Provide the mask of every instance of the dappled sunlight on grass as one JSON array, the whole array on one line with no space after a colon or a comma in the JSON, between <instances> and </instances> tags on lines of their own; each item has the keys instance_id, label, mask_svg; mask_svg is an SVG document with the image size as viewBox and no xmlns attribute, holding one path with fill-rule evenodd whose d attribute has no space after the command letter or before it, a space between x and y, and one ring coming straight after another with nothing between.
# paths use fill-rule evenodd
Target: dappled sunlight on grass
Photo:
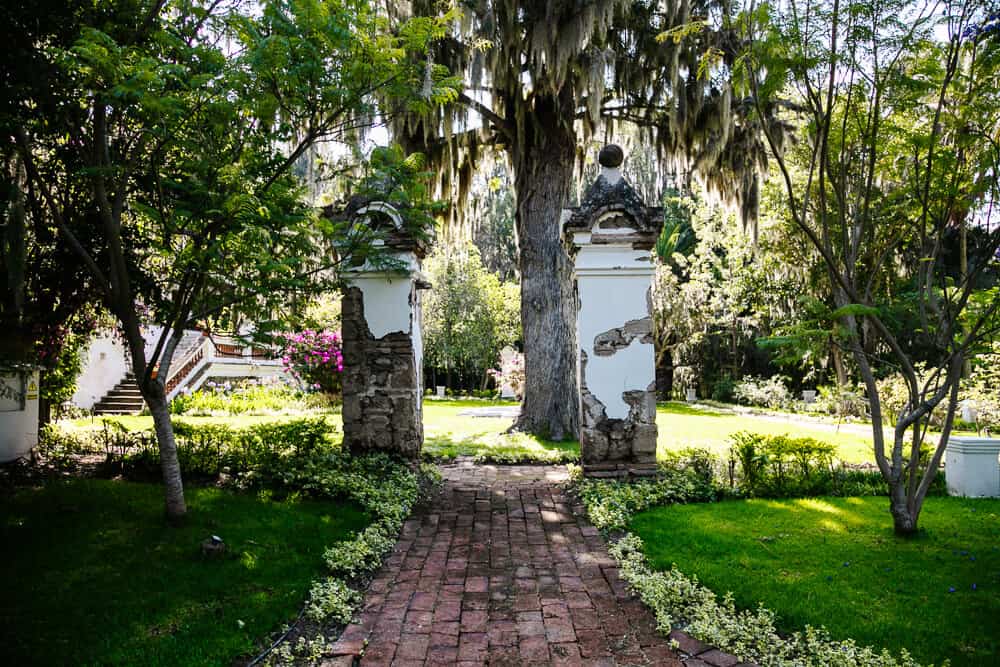
<instances>
[{"instance_id":1,"label":"dappled sunlight on grass","mask_svg":"<svg viewBox=\"0 0 1000 667\"><path fill-rule=\"evenodd\" d=\"M778 420L757 416L724 412L710 407L704 408L677 402L658 404L657 413L658 437L658 454L662 457L666 452L691 447L704 448L721 457L727 457L731 443L729 437L740 430L769 435L790 435L796 437L810 437L835 445L837 449L837 458L850 463L857 463L873 461L872 435L837 428L833 425Z\"/></svg>"},{"instance_id":2,"label":"dappled sunlight on grass","mask_svg":"<svg viewBox=\"0 0 1000 667\"><path fill-rule=\"evenodd\" d=\"M635 516L631 529L644 540L646 552L655 568L666 569L675 563L683 573L696 576L719 595L731 590L738 605L747 609L761 603L779 615L779 626L784 632L800 629L806 624L825 625L835 638L853 638L864 644L896 650L907 647L920 661L940 663L946 657L955 665L994 665L1000 650L1000 500L929 497L920 520L923 531L914 539L895 537L885 497L778 500L752 500L659 507Z\"/></svg>"}]
</instances>

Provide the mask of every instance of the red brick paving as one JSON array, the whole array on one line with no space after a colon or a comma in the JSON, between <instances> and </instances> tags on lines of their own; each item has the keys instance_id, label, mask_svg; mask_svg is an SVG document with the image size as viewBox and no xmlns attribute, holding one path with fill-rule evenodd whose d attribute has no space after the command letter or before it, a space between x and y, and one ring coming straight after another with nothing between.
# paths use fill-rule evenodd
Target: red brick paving
<instances>
[{"instance_id":1,"label":"red brick paving","mask_svg":"<svg viewBox=\"0 0 1000 667\"><path fill-rule=\"evenodd\" d=\"M651 613L628 591L597 530L586 521L581 507L573 507L562 486L567 474L561 466L489 466L462 462L441 466L445 486L430 508L406 521L400 539L368 589L362 611L333 646L331 666L359 653L359 640L368 639L359 663L364 667L383 665L661 665L665 667L701 664L733 665L736 659L689 640L680 644L689 651L676 653L656 630Z\"/></svg>"}]
</instances>

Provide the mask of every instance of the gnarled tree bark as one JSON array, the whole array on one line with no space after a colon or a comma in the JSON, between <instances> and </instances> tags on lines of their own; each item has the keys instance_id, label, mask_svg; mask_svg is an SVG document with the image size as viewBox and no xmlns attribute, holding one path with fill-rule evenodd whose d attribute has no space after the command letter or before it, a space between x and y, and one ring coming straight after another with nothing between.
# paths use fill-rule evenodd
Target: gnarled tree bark
<instances>
[{"instance_id":1,"label":"gnarled tree bark","mask_svg":"<svg viewBox=\"0 0 1000 667\"><path fill-rule=\"evenodd\" d=\"M571 95L564 93L560 97L538 96L533 110L522 114L516 130L519 140L511 143L510 154L515 174L516 216L521 282L521 308L525 361L525 391L520 416L513 428L557 440L577 437L579 419L576 384L576 297L571 275L572 266L562 242L561 211L568 203L572 186L576 141L572 126L573 115L563 107L572 102Z\"/></svg>"}]
</instances>

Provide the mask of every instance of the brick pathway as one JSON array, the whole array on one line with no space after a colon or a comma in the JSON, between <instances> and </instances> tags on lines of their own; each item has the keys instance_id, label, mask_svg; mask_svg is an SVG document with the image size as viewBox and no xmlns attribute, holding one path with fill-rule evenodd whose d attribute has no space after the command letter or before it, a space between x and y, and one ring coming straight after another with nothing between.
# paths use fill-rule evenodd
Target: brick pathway
<instances>
[{"instance_id":1,"label":"brick pathway","mask_svg":"<svg viewBox=\"0 0 1000 667\"><path fill-rule=\"evenodd\" d=\"M737 661L679 635L682 648L701 658L675 653L657 632L650 612L627 589L597 530L585 521L581 507L573 507L560 485L567 478L563 467L535 466L489 466L462 462L441 466L445 487L429 509L407 521L394 551L371 583L360 616L343 633L326 665L349 665L363 652L361 667L384 665L653 665L673 666L714 664L729 667Z\"/></svg>"}]
</instances>

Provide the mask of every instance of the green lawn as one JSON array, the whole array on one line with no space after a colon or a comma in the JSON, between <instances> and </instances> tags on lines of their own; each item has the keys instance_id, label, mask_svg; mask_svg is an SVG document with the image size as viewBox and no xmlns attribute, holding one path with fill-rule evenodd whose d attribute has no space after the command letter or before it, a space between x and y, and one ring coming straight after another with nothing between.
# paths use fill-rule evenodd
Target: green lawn
<instances>
[{"instance_id":1,"label":"green lawn","mask_svg":"<svg viewBox=\"0 0 1000 667\"><path fill-rule=\"evenodd\" d=\"M0 504L0 572L0 665L48 664L53 665L133 664L154 665L230 664L234 658L252 651L259 640L295 618L304 601L311 581L322 573L324 548L366 526L366 517L355 506L320 501L278 502L206 488L187 488L189 515L183 528L170 528L164 522L161 486L114 481L78 480L18 491ZM216 533L228 544L228 557L205 560L200 553L200 541Z\"/></svg>"},{"instance_id":2,"label":"green lawn","mask_svg":"<svg viewBox=\"0 0 1000 667\"><path fill-rule=\"evenodd\" d=\"M718 594L731 590L739 607L754 607L759 601L779 615L780 628L786 631L808 625L825 625L836 639L855 638L859 643L896 650L907 647L919 661L939 663L949 657L954 665L996 665L1000 651L1000 501L929 497L920 519L924 534L913 540L903 540L893 536L886 498L807 499L774 501L756 500L661 507L636 515L630 528L644 540L647 554L656 569L669 569L673 563L685 574L694 575Z\"/></svg>"},{"instance_id":3,"label":"green lawn","mask_svg":"<svg viewBox=\"0 0 1000 667\"><path fill-rule=\"evenodd\" d=\"M840 459L854 463L873 461L871 438L864 428L836 430L835 426L805 421L789 422L759 416L741 415L693 407L683 403L671 402L658 406L659 453L691 447L706 448L721 456L728 455L730 434L743 430L775 435L787 434L802 437L812 437L836 445ZM424 402L425 455L438 458L487 454L496 457L532 457L557 461L568 455L579 454L579 445L576 441L555 442L524 435L509 436L504 433L511 423L509 419L459 416L460 412L470 408L517 404L510 402L467 400L429 400ZM210 417L178 416L174 418L193 424L226 424L238 428L264 422L283 421L312 416L323 416L339 431L342 424L341 414L327 411L294 415L282 415ZM113 417L131 429L152 429L152 418L147 416ZM83 418L67 423L74 429L100 428L100 419Z\"/></svg>"},{"instance_id":4,"label":"green lawn","mask_svg":"<svg viewBox=\"0 0 1000 667\"><path fill-rule=\"evenodd\" d=\"M835 426L810 422L805 419L797 422L789 422L758 416L735 414L697 408L677 401L658 405L658 452L662 452L691 447L707 448L718 455L727 456L730 445L729 436L739 431L748 431L771 435L791 435L797 437L810 437L836 445L839 459L851 463L874 461L872 438L869 427L863 428L864 433L842 428L838 431Z\"/></svg>"},{"instance_id":5,"label":"green lawn","mask_svg":"<svg viewBox=\"0 0 1000 667\"><path fill-rule=\"evenodd\" d=\"M428 400L424 402L425 455L438 458L453 458L457 456L487 455L500 460L523 459L534 459L558 461L568 457L579 457L579 444L575 441L555 442L524 434L505 434L511 423L510 419L464 416L458 414L464 410L501 405L514 406L515 402L447 401Z\"/></svg>"}]
</instances>

